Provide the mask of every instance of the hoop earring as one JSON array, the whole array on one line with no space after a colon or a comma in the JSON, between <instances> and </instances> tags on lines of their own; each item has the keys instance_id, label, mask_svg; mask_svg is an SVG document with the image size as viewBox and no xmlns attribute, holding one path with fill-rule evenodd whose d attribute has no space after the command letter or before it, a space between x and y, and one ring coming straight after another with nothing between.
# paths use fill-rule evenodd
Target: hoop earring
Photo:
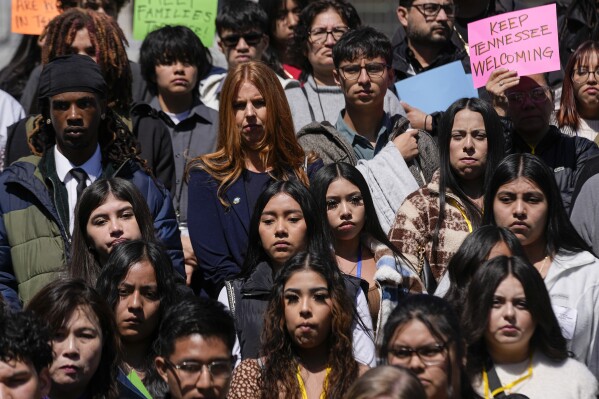
<instances>
[{"instance_id":1,"label":"hoop earring","mask_svg":"<svg viewBox=\"0 0 599 399\"><path fill-rule=\"evenodd\" d=\"M48 125L51 125L52 122L50 118L49 117L46 121L47 126Z\"/></svg>"}]
</instances>

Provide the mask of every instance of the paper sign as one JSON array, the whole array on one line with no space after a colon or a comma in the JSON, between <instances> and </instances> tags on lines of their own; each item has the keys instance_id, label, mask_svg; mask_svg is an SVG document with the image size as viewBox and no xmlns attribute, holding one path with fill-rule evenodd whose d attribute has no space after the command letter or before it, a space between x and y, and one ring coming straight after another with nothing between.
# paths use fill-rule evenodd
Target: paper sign
<instances>
[{"instance_id":1,"label":"paper sign","mask_svg":"<svg viewBox=\"0 0 599 399\"><path fill-rule=\"evenodd\" d=\"M212 45L215 32L215 22L217 10L217 4L218 0L135 0L133 5L134 9L134 26L133 33L134 39L143 40L148 33L166 25L182 25L187 27L194 31L200 38L205 47L209 47Z\"/></svg>"},{"instance_id":2,"label":"paper sign","mask_svg":"<svg viewBox=\"0 0 599 399\"><path fill-rule=\"evenodd\" d=\"M12 0L11 19L11 31L14 33L36 35L41 34L46 25L59 13L56 7L56 0Z\"/></svg>"},{"instance_id":3,"label":"paper sign","mask_svg":"<svg viewBox=\"0 0 599 399\"><path fill-rule=\"evenodd\" d=\"M551 71L560 70L560 65L556 7L555 3L503 14L468 24L468 31L471 66L474 84L477 88L485 85L491 72L501 67L517 71L520 76Z\"/></svg>"},{"instance_id":4,"label":"paper sign","mask_svg":"<svg viewBox=\"0 0 599 399\"><path fill-rule=\"evenodd\" d=\"M441 66L400 81L395 84L400 99L415 107L420 109L428 114L438 111L444 111L456 100L463 97L478 97L478 93L473 85L471 75L465 73L464 69L460 61L454 61L454 62Z\"/></svg>"}]
</instances>

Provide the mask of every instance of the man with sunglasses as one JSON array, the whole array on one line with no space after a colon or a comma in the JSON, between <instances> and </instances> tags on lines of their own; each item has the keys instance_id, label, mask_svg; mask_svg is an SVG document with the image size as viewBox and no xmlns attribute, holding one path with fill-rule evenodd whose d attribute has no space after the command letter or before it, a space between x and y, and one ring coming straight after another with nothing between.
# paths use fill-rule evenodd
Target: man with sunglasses
<instances>
[{"instance_id":1,"label":"man with sunglasses","mask_svg":"<svg viewBox=\"0 0 599 399\"><path fill-rule=\"evenodd\" d=\"M218 47L224 55L230 71L239 64L253 60L263 60L265 52L269 45L269 38L268 34L269 22L267 14L259 4L251 1L241 1L224 7L215 20ZM200 99L208 106L216 110L219 110L219 99L221 89L227 74L223 73L212 75L200 83Z\"/></svg>"},{"instance_id":2,"label":"man with sunglasses","mask_svg":"<svg viewBox=\"0 0 599 399\"><path fill-rule=\"evenodd\" d=\"M554 96L552 89L548 86L546 75L540 74L518 77L515 72L503 68L492 72L486 86L487 90L493 97L493 104L499 115L507 115L506 123L509 144L511 142L511 153L529 153L539 156L554 172L555 178L560 190L565 209L569 214L571 206L572 195L583 166L590 158L599 154L599 149L595 143L582 137L566 135L555 126L551 124L551 117L553 112Z\"/></svg>"},{"instance_id":3,"label":"man with sunglasses","mask_svg":"<svg viewBox=\"0 0 599 399\"><path fill-rule=\"evenodd\" d=\"M171 307L161 322L156 342L157 354L155 365L159 375L168 385L169 391L163 399L184 399L199 398L222 399L226 398L235 361L232 351L236 338L233 318L221 303L211 300L190 296Z\"/></svg>"}]
</instances>

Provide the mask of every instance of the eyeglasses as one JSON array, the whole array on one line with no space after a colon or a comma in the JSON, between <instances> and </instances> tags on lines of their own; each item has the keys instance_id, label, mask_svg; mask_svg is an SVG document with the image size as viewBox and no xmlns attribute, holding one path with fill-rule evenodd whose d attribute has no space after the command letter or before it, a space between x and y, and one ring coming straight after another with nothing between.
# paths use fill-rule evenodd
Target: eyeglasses
<instances>
[{"instance_id":1,"label":"eyeglasses","mask_svg":"<svg viewBox=\"0 0 599 399\"><path fill-rule=\"evenodd\" d=\"M233 367L232 366L237 356L233 356L231 360L217 360L207 364L196 362L183 362L179 364L174 364L165 358L165 362L168 366L177 370L179 377L183 380L197 380L203 372L205 366L207 368L209 373L213 379L225 379L231 376Z\"/></svg>"},{"instance_id":2,"label":"eyeglasses","mask_svg":"<svg viewBox=\"0 0 599 399\"><path fill-rule=\"evenodd\" d=\"M436 344L434 345L430 345L417 348L403 347L391 347L388 352L397 359L398 363L402 363L402 365L408 365L413 355L417 355L424 365L431 366L438 365L444 362L446 357L446 344Z\"/></svg>"},{"instance_id":3,"label":"eyeglasses","mask_svg":"<svg viewBox=\"0 0 599 399\"><path fill-rule=\"evenodd\" d=\"M329 34L331 34L334 40L334 41L338 41L349 29L348 27L344 26L335 27L330 30L323 28L318 28L313 30L309 32L309 39L312 44L321 44L325 43Z\"/></svg>"},{"instance_id":4,"label":"eyeglasses","mask_svg":"<svg viewBox=\"0 0 599 399\"><path fill-rule=\"evenodd\" d=\"M595 81L599 81L599 69L594 70L596 71L591 71L586 68L579 68L575 70L574 71L572 77L573 81L577 83L585 83L589 78L592 73L594 76Z\"/></svg>"},{"instance_id":5,"label":"eyeglasses","mask_svg":"<svg viewBox=\"0 0 599 399\"><path fill-rule=\"evenodd\" d=\"M344 79L349 80L357 80L359 77L362 69L365 69L367 74L371 79L376 78L382 77L385 71L389 66L385 64L376 62L371 62L373 63L368 63L363 66L356 64L352 64L343 66L339 68Z\"/></svg>"},{"instance_id":6,"label":"eyeglasses","mask_svg":"<svg viewBox=\"0 0 599 399\"><path fill-rule=\"evenodd\" d=\"M541 103L547 100L548 96L548 91L550 94L551 90L548 86L540 86L542 87L537 87L527 92L523 92L521 91L506 93L506 96L509 102L515 104L520 104L524 103L526 97L535 103Z\"/></svg>"},{"instance_id":7,"label":"eyeglasses","mask_svg":"<svg viewBox=\"0 0 599 399\"><path fill-rule=\"evenodd\" d=\"M221 38L222 43L227 47L232 48L236 47L240 39L243 38L247 45L252 46L256 46L263 38L264 34L257 32L249 32L241 35L237 34L228 35Z\"/></svg>"},{"instance_id":8,"label":"eyeglasses","mask_svg":"<svg viewBox=\"0 0 599 399\"><path fill-rule=\"evenodd\" d=\"M455 16L458 7L454 4L448 4L426 3L423 4L412 4L413 8L414 7L426 17L435 18L439 13L442 8L447 16L451 18Z\"/></svg>"}]
</instances>

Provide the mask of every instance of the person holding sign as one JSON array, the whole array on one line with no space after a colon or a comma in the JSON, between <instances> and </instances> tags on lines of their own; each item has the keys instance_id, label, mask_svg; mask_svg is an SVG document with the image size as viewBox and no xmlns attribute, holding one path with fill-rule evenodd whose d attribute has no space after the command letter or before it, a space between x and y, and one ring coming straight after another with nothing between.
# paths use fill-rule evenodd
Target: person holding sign
<instances>
[{"instance_id":1,"label":"person holding sign","mask_svg":"<svg viewBox=\"0 0 599 399\"><path fill-rule=\"evenodd\" d=\"M518 76L516 71L512 71L504 68L499 68L491 73L486 86L487 91L492 95L494 108L501 115L506 115L509 119L506 123L508 128L506 133L508 140L512 144L509 151L513 153L530 153L538 156L549 166L553 169L561 194L565 209L569 214L571 203L571 198L583 165L590 158L599 154L599 149L596 144L582 137L574 136L569 136L561 132L557 127L550 124L554 101L554 95L543 74L536 74L528 76Z\"/></svg>"},{"instance_id":2,"label":"person holding sign","mask_svg":"<svg viewBox=\"0 0 599 399\"><path fill-rule=\"evenodd\" d=\"M589 247L578 234L566 215L552 172L539 158L529 154L512 154L503 160L496 169L485 196L484 209L484 223L507 228L513 232L521 243L528 261L536 268L543 279L563 334L567 341L567 348L598 377L599 372L599 260L592 253ZM469 283L470 289L478 284ZM472 315L466 307L465 314Z\"/></svg>"}]
</instances>

